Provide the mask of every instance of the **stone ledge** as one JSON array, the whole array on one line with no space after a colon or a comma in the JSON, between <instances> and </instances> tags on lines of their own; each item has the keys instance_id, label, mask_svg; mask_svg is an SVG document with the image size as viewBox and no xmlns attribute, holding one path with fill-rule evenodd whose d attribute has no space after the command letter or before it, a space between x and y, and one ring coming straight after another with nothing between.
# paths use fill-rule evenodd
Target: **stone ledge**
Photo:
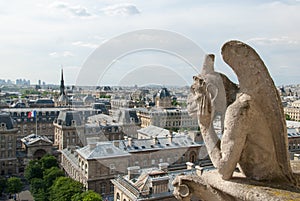
<instances>
[{"instance_id":1,"label":"stone ledge","mask_svg":"<svg viewBox=\"0 0 300 201\"><path fill-rule=\"evenodd\" d=\"M180 187L188 188L189 195L186 194L182 196L183 200L188 200L192 197L196 197L202 200L214 201L219 200L229 200L252 201L283 201L300 200L300 190L296 188L278 185L275 185L271 183L264 183L250 180L236 173L231 180L226 181L222 179L215 169L211 171L203 172L202 176L192 175L183 175L178 177L176 181L180 181L178 186L177 194L179 196L181 192ZM184 193L188 192L185 188Z\"/></svg>"},{"instance_id":2,"label":"stone ledge","mask_svg":"<svg viewBox=\"0 0 300 201\"><path fill-rule=\"evenodd\" d=\"M208 171L201 176L210 186L238 199L250 201L262 201L269 200L267 201L278 200L300 200L300 190L295 188L259 182L247 179L238 174L234 175L232 179L228 181L223 180L217 172L218 171Z\"/></svg>"}]
</instances>

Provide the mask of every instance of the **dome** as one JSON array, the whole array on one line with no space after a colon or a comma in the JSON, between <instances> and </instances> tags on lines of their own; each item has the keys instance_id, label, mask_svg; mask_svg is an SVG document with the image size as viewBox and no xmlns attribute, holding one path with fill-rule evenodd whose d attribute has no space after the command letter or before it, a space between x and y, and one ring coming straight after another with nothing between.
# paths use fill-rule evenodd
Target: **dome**
<instances>
[{"instance_id":1,"label":"dome","mask_svg":"<svg viewBox=\"0 0 300 201\"><path fill-rule=\"evenodd\" d=\"M162 89L158 91L158 92L155 96L155 97L159 97L161 99L169 97L171 97L171 95L168 89L166 88L162 88Z\"/></svg>"},{"instance_id":2,"label":"dome","mask_svg":"<svg viewBox=\"0 0 300 201\"><path fill-rule=\"evenodd\" d=\"M86 104L90 104L95 102L95 98L91 95L90 94L88 95L83 98L83 102Z\"/></svg>"},{"instance_id":3,"label":"dome","mask_svg":"<svg viewBox=\"0 0 300 201\"><path fill-rule=\"evenodd\" d=\"M6 129L8 130L13 129L14 125L14 122L9 113L1 113L0 116L0 125L4 124L6 125Z\"/></svg>"}]
</instances>

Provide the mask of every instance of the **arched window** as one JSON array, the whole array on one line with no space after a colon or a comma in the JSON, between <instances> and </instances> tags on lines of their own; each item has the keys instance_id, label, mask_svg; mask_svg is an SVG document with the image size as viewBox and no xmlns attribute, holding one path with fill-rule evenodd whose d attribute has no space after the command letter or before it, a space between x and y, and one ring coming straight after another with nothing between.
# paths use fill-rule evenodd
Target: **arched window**
<instances>
[{"instance_id":1,"label":"arched window","mask_svg":"<svg viewBox=\"0 0 300 201\"><path fill-rule=\"evenodd\" d=\"M196 161L196 153L193 151L191 151L189 157L189 162L195 163Z\"/></svg>"},{"instance_id":2,"label":"arched window","mask_svg":"<svg viewBox=\"0 0 300 201\"><path fill-rule=\"evenodd\" d=\"M116 200L119 201L120 201L120 195L121 194L117 193Z\"/></svg>"}]
</instances>

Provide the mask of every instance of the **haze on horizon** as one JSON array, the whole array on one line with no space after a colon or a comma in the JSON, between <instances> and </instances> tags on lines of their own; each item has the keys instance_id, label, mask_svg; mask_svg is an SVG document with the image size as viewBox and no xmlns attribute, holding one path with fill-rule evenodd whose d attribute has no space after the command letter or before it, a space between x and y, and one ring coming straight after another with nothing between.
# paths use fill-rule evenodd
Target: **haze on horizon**
<instances>
[{"instance_id":1,"label":"haze on horizon","mask_svg":"<svg viewBox=\"0 0 300 201\"><path fill-rule=\"evenodd\" d=\"M59 84L61 66L63 66L65 77L65 84L70 85L75 84L79 73L87 58L102 44L113 38L129 32L146 29L159 29L177 33L189 39L202 48L205 53L214 53L216 57L216 69L228 75L232 80L236 80L232 72L221 59L220 50L222 45L229 40L236 39L247 43L257 50L271 73L276 85L300 83L300 72L298 68L300 64L300 26L300 0L281 0L275 1L269 0L239 1L235 0L225 1L211 1L205 0L201 1L157 0L150 1L122 0L111 1L105 0L46 1L31 0L23 1L12 0L8 2L0 2L1 31L0 36L1 79L8 79L15 80L21 78L30 79L33 85L39 80L54 84ZM131 74L119 76L118 81L106 74L107 85L125 84L130 80L134 83L143 85L143 82L155 83L159 82L159 78L164 81L170 79L170 83L182 85L189 84L192 75L181 75L180 71L172 71L173 66L180 66L187 69L180 61L156 54L135 54L119 59L111 68L126 68ZM199 69L201 60L203 55L199 55ZM158 66L162 66L161 74ZM167 75L173 75L173 80ZM144 67L144 71L137 67Z\"/></svg>"}]
</instances>

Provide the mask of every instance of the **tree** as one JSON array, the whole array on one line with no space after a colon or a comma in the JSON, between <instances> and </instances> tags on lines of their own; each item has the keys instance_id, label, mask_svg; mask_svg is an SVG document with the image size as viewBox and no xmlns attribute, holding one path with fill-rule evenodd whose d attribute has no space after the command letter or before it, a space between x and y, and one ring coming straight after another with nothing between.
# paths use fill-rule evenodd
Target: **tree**
<instances>
[{"instance_id":1,"label":"tree","mask_svg":"<svg viewBox=\"0 0 300 201\"><path fill-rule=\"evenodd\" d=\"M46 155L44 156L40 159L40 160L43 171L44 170L48 169L52 167L58 167L58 163L56 158L52 155Z\"/></svg>"},{"instance_id":2,"label":"tree","mask_svg":"<svg viewBox=\"0 0 300 201\"><path fill-rule=\"evenodd\" d=\"M102 199L101 195L91 190L87 190L89 191L81 192L83 193L79 194L80 193L73 195L71 200L74 201L102 201Z\"/></svg>"},{"instance_id":3,"label":"tree","mask_svg":"<svg viewBox=\"0 0 300 201\"><path fill-rule=\"evenodd\" d=\"M7 181L6 178L0 176L0 196L4 190L5 189L7 185Z\"/></svg>"},{"instance_id":4,"label":"tree","mask_svg":"<svg viewBox=\"0 0 300 201\"><path fill-rule=\"evenodd\" d=\"M48 199L48 195L47 191L46 193L44 189L40 189L33 195L34 197L34 201L46 201L50 200Z\"/></svg>"},{"instance_id":5,"label":"tree","mask_svg":"<svg viewBox=\"0 0 300 201\"><path fill-rule=\"evenodd\" d=\"M83 190L83 185L80 183L70 178L64 177L60 177L56 179L53 184L49 189L50 191L50 195L49 200L52 201L71 201L72 196L76 194L81 193Z\"/></svg>"},{"instance_id":6,"label":"tree","mask_svg":"<svg viewBox=\"0 0 300 201\"><path fill-rule=\"evenodd\" d=\"M285 114L286 120L291 120L291 118L289 114Z\"/></svg>"},{"instance_id":7,"label":"tree","mask_svg":"<svg viewBox=\"0 0 300 201\"><path fill-rule=\"evenodd\" d=\"M25 178L30 182L31 179L36 178L43 178L43 172L41 163L37 160L32 160L32 162L31 160L27 166L26 166L24 174Z\"/></svg>"},{"instance_id":8,"label":"tree","mask_svg":"<svg viewBox=\"0 0 300 201\"><path fill-rule=\"evenodd\" d=\"M14 194L18 194L23 188L23 184L20 178L14 177L10 177L7 181L7 186L6 191L9 193Z\"/></svg>"},{"instance_id":9,"label":"tree","mask_svg":"<svg viewBox=\"0 0 300 201\"><path fill-rule=\"evenodd\" d=\"M45 188L45 183L43 179L39 178L33 178L32 180L31 178L30 187L30 192L31 192L33 196L35 201L44 201L48 200L46 195Z\"/></svg>"},{"instance_id":10,"label":"tree","mask_svg":"<svg viewBox=\"0 0 300 201\"><path fill-rule=\"evenodd\" d=\"M102 199L100 195L100 194L97 193L93 191L89 190L90 191L87 191L81 194L83 194L83 201L102 201Z\"/></svg>"},{"instance_id":11,"label":"tree","mask_svg":"<svg viewBox=\"0 0 300 201\"><path fill-rule=\"evenodd\" d=\"M46 187L47 188L51 187L56 178L63 176L64 176L64 172L60 169L57 167L51 167L50 169L46 169L44 172L43 180Z\"/></svg>"}]
</instances>

